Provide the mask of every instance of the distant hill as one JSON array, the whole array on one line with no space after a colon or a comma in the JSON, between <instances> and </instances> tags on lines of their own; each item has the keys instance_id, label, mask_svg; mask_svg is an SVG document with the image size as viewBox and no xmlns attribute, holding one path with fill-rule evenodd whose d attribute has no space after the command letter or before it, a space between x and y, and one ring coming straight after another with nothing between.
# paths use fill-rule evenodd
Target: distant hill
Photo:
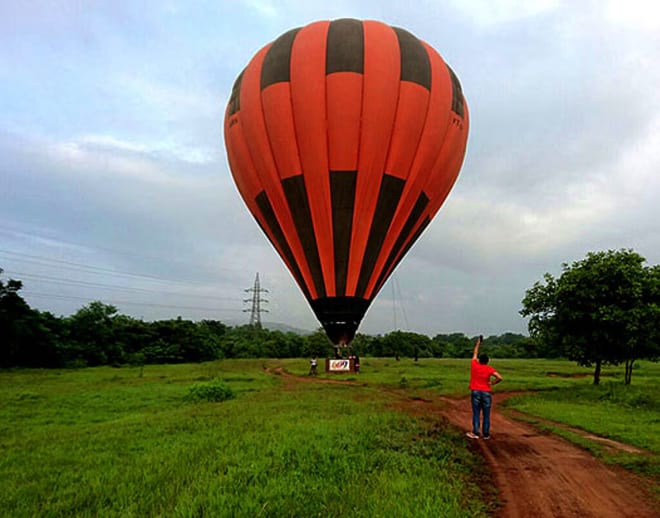
<instances>
[{"instance_id":1,"label":"distant hill","mask_svg":"<svg viewBox=\"0 0 660 518\"><path fill-rule=\"evenodd\" d=\"M314 332L313 330L305 329L298 328L287 324L276 322L262 322L262 328L272 331L280 331L285 333L289 332L305 336ZM228 320L223 320L223 323L229 326L236 327L246 325L249 323L244 321Z\"/></svg>"},{"instance_id":2,"label":"distant hill","mask_svg":"<svg viewBox=\"0 0 660 518\"><path fill-rule=\"evenodd\" d=\"M262 327L271 331L280 331L285 333L290 332L301 335L308 335L314 332L311 330L297 328L286 324L273 322L262 322Z\"/></svg>"}]
</instances>

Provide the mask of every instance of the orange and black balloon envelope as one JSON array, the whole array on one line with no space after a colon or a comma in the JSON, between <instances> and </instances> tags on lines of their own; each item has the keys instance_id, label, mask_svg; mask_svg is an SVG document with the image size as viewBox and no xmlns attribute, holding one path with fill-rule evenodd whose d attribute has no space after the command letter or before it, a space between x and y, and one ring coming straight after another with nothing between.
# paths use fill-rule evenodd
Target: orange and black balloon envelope
<instances>
[{"instance_id":1,"label":"orange and black balloon envelope","mask_svg":"<svg viewBox=\"0 0 660 518\"><path fill-rule=\"evenodd\" d=\"M390 274L436 214L457 178L465 153L468 131L468 111L458 78L435 50L405 30L374 21L343 19L317 22L287 32L257 52L235 82L225 114L224 130L228 159L236 185L253 216L285 262L332 342L350 343L368 307Z\"/></svg>"}]
</instances>

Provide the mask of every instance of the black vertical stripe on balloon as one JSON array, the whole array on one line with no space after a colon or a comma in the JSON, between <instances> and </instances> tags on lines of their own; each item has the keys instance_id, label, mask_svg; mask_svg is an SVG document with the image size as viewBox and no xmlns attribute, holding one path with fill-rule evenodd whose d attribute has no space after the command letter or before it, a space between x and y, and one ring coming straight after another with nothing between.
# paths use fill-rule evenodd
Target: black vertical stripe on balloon
<instances>
[{"instance_id":1,"label":"black vertical stripe on balloon","mask_svg":"<svg viewBox=\"0 0 660 518\"><path fill-rule=\"evenodd\" d=\"M372 276L374 268L396 209L400 199L406 181L392 175L384 174L382 180L377 203L361 268L355 295L363 298L366 291L368 283Z\"/></svg>"},{"instance_id":2,"label":"black vertical stripe on balloon","mask_svg":"<svg viewBox=\"0 0 660 518\"><path fill-rule=\"evenodd\" d=\"M345 296L351 238L357 179L357 171L330 171L331 199L333 231L335 272L336 296Z\"/></svg>"},{"instance_id":3,"label":"black vertical stripe on balloon","mask_svg":"<svg viewBox=\"0 0 660 518\"><path fill-rule=\"evenodd\" d=\"M399 42L401 62L401 81L410 81L418 84L429 90L431 89L431 67L429 58L426 49L416 37L404 29L398 28L394 28Z\"/></svg>"},{"instance_id":4,"label":"black vertical stripe on balloon","mask_svg":"<svg viewBox=\"0 0 660 518\"><path fill-rule=\"evenodd\" d=\"M464 97L462 92L462 88L460 82L458 78L449 65L447 65L448 70L450 74L452 86L452 111L458 115L463 118L464 116Z\"/></svg>"},{"instance_id":5,"label":"black vertical stripe on balloon","mask_svg":"<svg viewBox=\"0 0 660 518\"><path fill-rule=\"evenodd\" d=\"M291 265L293 276L301 287L305 296L308 300L311 298L310 293L305 284L303 277L290 247L281 228L271 204L265 191L262 191L256 196L255 201L275 241L289 265ZM262 230L268 237L269 233L263 227ZM257 221L261 227L259 220Z\"/></svg>"},{"instance_id":6,"label":"black vertical stripe on balloon","mask_svg":"<svg viewBox=\"0 0 660 518\"><path fill-rule=\"evenodd\" d=\"M362 22L354 19L339 19L330 23L328 30L326 56L326 74L330 74L336 72L350 72L363 73L364 67L364 34Z\"/></svg>"},{"instance_id":7,"label":"black vertical stripe on balloon","mask_svg":"<svg viewBox=\"0 0 660 518\"><path fill-rule=\"evenodd\" d=\"M228 103L228 117L234 114L240 110L240 90L242 82L243 75L245 71L244 69L236 79L232 88L232 91Z\"/></svg>"},{"instance_id":8,"label":"black vertical stripe on balloon","mask_svg":"<svg viewBox=\"0 0 660 518\"><path fill-rule=\"evenodd\" d=\"M400 257L400 253L412 233L415 226L421 217L429 202L429 199L424 192L421 192L399 235L385 263L384 267L380 273L376 286L382 285L388 272L394 263L397 257Z\"/></svg>"},{"instance_id":9,"label":"black vertical stripe on balloon","mask_svg":"<svg viewBox=\"0 0 660 518\"><path fill-rule=\"evenodd\" d=\"M294 40L300 29L296 28L285 33L275 40L267 52L262 66L261 75L261 90L273 84L280 82L288 82L290 79L290 72L291 52Z\"/></svg>"},{"instance_id":10,"label":"black vertical stripe on balloon","mask_svg":"<svg viewBox=\"0 0 660 518\"><path fill-rule=\"evenodd\" d=\"M306 188L303 175L297 175L282 180L282 185L288 204L307 262L318 297L326 297L326 290L318 250Z\"/></svg>"}]
</instances>

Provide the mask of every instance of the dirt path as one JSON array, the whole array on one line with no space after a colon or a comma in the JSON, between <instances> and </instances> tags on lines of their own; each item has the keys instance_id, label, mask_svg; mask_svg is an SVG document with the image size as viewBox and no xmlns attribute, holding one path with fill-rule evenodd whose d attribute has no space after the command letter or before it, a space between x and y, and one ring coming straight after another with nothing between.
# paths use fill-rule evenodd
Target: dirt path
<instances>
[{"instance_id":1,"label":"dirt path","mask_svg":"<svg viewBox=\"0 0 660 518\"><path fill-rule=\"evenodd\" d=\"M508 418L494 408L491 419L492 437L490 441L467 439L481 452L493 473L503 506L497 516L509 518L543 517L618 518L660 518L660 509L655 508L639 477L620 469L607 466L587 452L556 436L539 432L530 425ZM434 413L449 420L454 425L466 431L470 429L471 413L468 398L458 400L447 398L412 401L418 412Z\"/></svg>"},{"instance_id":2,"label":"dirt path","mask_svg":"<svg viewBox=\"0 0 660 518\"><path fill-rule=\"evenodd\" d=\"M490 441L465 439L483 455L494 477L502 505L496 516L504 518L597 518L660 518L660 509L656 508L644 486L642 479L624 470L607 466L585 451L554 435L541 433L529 425L507 417L498 411L497 402L503 398L496 395L491 420L492 437ZM470 428L471 414L468 398L459 400L431 395L424 399L402 399L395 405L402 410L446 420L466 432ZM277 368L277 373L286 378L286 383L305 382L334 382L323 378L293 376Z\"/></svg>"}]
</instances>

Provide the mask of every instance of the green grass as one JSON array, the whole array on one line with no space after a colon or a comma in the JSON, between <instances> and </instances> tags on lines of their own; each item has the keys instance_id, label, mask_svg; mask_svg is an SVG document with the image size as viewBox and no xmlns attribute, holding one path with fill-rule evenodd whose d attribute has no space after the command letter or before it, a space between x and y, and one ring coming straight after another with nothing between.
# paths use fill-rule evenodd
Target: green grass
<instances>
[{"instance_id":1,"label":"green grass","mask_svg":"<svg viewBox=\"0 0 660 518\"><path fill-rule=\"evenodd\" d=\"M141 378L139 369L96 368L71 371L17 371L0 373L0 485L0 513L4 516L359 516L485 516L487 507L476 481L470 476L478 461L466 447L459 433L439 424L387 410L388 396L367 387L313 384L291 389L279 377L264 372L264 361L230 361L196 365L146 367ZM186 400L192 386L221 379L237 397L220 403L191 403Z\"/></svg>"},{"instance_id":2,"label":"green grass","mask_svg":"<svg viewBox=\"0 0 660 518\"><path fill-rule=\"evenodd\" d=\"M412 389L432 389L447 395L459 396L467 394L470 368L470 360L462 359L422 359L416 362L410 359L397 360L385 358L362 358L360 375L347 375L343 378L378 386L398 387ZM562 360L519 360L495 359L490 362L505 379L504 383L495 388L495 392L510 391L548 390L591 383L593 370ZM305 375L308 371L308 365L302 360L286 362L287 370L297 375ZM604 369L603 376L605 380L614 378L620 370L623 374L623 367ZM658 368L654 372L660 374L660 365L645 363ZM321 374L322 377L334 378L337 374ZM634 378L633 384L637 384L638 380Z\"/></svg>"},{"instance_id":3,"label":"green grass","mask_svg":"<svg viewBox=\"0 0 660 518\"><path fill-rule=\"evenodd\" d=\"M523 412L559 422L650 451L660 456L660 394L647 391L643 386L626 386L619 383L609 382L600 386L587 385L513 398L507 402L512 407Z\"/></svg>"},{"instance_id":4,"label":"green grass","mask_svg":"<svg viewBox=\"0 0 660 518\"><path fill-rule=\"evenodd\" d=\"M15 370L0 373L0 516L295 516L444 517L487 516L491 508L489 482L480 468L483 464L458 431L440 422L396 412L391 402L420 394L467 395L469 360L424 360L363 358L361 375L320 374L318 378L353 380L353 385L292 383L274 368L305 377L308 373L308 360L232 360L193 365L148 366L144 368L94 368L75 370ZM657 474L660 433L659 424L660 365L641 361L628 388L622 384L622 368L606 368L601 387L592 387L592 371L567 362L538 360L493 360L505 380L495 391L535 391L527 396L511 398L509 404L537 420L537 425L550 428L607 460L653 476ZM597 444L551 423L563 423L647 449L651 455L613 455ZM221 402L190 401L196 387L219 387L234 397Z\"/></svg>"}]
</instances>

